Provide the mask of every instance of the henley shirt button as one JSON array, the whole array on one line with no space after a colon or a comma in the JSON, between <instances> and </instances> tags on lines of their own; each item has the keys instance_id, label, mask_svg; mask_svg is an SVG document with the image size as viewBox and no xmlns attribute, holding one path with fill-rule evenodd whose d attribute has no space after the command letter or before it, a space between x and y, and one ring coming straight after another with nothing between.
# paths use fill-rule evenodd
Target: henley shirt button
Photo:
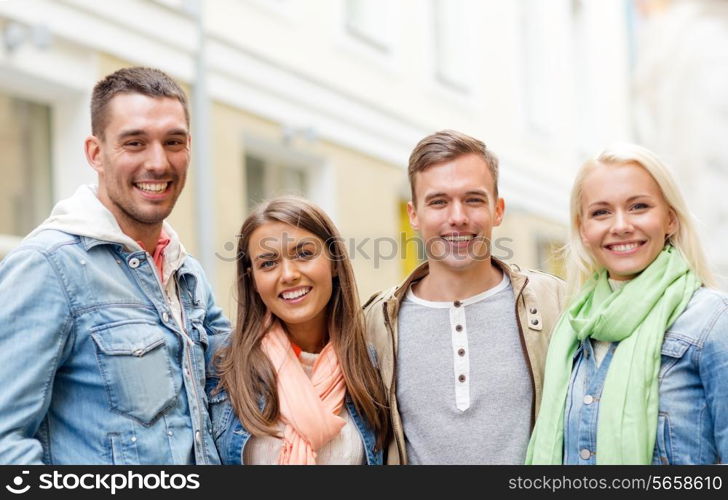
<instances>
[{"instance_id":1,"label":"henley shirt button","mask_svg":"<svg viewBox=\"0 0 728 500\"><path fill-rule=\"evenodd\" d=\"M454 300L454 304L453 302L454 307L459 307L463 304L458 300L456 300L455 302Z\"/></svg>"},{"instance_id":2,"label":"henley shirt button","mask_svg":"<svg viewBox=\"0 0 728 500\"><path fill-rule=\"evenodd\" d=\"M539 320L537 319L532 319L531 322L531 324L535 326L539 324Z\"/></svg>"},{"instance_id":3,"label":"henley shirt button","mask_svg":"<svg viewBox=\"0 0 728 500\"><path fill-rule=\"evenodd\" d=\"M585 395L583 399L584 404L589 405L593 403L594 401L594 399L592 395Z\"/></svg>"},{"instance_id":4,"label":"henley shirt button","mask_svg":"<svg viewBox=\"0 0 728 500\"><path fill-rule=\"evenodd\" d=\"M459 356L463 357L465 354L465 350L464 348L460 348L457 352Z\"/></svg>"},{"instance_id":5,"label":"henley shirt button","mask_svg":"<svg viewBox=\"0 0 728 500\"><path fill-rule=\"evenodd\" d=\"M162 318L165 323L169 321L169 315L165 310L162 315Z\"/></svg>"},{"instance_id":6,"label":"henley shirt button","mask_svg":"<svg viewBox=\"0 0 728 500\"><path fill-rule=\"evenodd\" d=\"M129 259L128 263L131 268L134 269L138 268L140 264L140 260L138 258L134 257L130 259Z\"/></svg>"},{"instance_id":7,"label":"henley shirt button","mask_svg":"<svg viewBox=\"0 0 728 500\"><path fill-rule=\"evenodd\" d=\"M461 332L463 329L462 325L459 325L459 324L455 326L455 330L458 332Z\"/></svg>"},{"instance_id":8,"label":"henley shirt button","mask_svg":"<svg viewBox=\"0 0 728 500\"><path fill-rule=\"evenodd\" d=\"M461 374L458 378L459 382L464 383L466 379L465 375Z\"/></svg>"},{"instance_id":9,"label":"henley shirt button","mask_svg":"<svg viewBox=\"0 0 728 500\"><path fill-rule=\"evenodd\" d=\"M591 457L592 453L587 449L582 449L579 454L581 459L586 460L587 460Z\"/></svg>"},{"instance_id":10,"label":"henley shirt button","mask_svg":"<svg viewBox=\"0 0 728 500\"><path fill-rule=\"evenodd\" d=\"M530 308L530 310L529 310L531 314L535 314L537 313L537 309L535 308Z\"/></svg>"}]
</instances>

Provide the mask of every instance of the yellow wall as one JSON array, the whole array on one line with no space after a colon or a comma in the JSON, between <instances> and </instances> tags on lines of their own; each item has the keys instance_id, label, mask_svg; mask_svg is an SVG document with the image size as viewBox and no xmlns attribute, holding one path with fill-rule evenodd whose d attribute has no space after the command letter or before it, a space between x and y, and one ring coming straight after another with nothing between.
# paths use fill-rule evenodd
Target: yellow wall
<instances>
[{"instance_id":1,"label":"yellow wall","mask_svg":"<svg viewBox=\"0 0 728 500\"><path fill-rule=\"evenodd\" d=\"M374 292L393 285L399 281L401 264L398 249L392 249L392 244L399 244L400 225L397 215L399 210L399 186L406 178L404 169L329 143L322 143L313 150L323 156L333 166L335 178L336 220L342 236L355 248L360 245L361 251L350 252L361 298L365 300Z\"/></svg>"}]
</instances>

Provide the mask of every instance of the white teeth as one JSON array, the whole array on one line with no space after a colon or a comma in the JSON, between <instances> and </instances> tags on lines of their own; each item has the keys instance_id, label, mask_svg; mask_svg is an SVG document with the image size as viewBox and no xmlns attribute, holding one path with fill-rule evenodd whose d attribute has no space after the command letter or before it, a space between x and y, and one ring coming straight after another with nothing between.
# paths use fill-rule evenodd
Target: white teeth
<instances>
[{"instance_id":1,"label":"white teeth","mask_svg":"<svg viewBox=\"0 0 728 500\"><path fill-rule=\"evenodd\" d=\"M284 292L280 295L285 299L288 300L292 300L300 297L305 295L310 292L312 288L310 287L306 287L290 292Z\"/></svg>"},{"instance_id":2,"label":"white teeth","mask_svg":"<svg viewBox=\"0 0 728 500\"><path fill-rule=\"evenodd\" d=\"M463 241L469 241L473 239L473 235L459 235L457 236L445 236L444 239L448 241L456 242Z\"/></svg>"},{"instance_id":3,"label":"white teeth","mask_svg":"<svg viewBox=\"0 0 728 500\"><path fill-rule=\"evenodd\" d=\"M135 185L140 189L144 191L155 193L160 193L164 191L168 187L168 182L163 183L136 183Z\"/></svg>"},{"instance_id":4,"label":"white teeth","mask_svg":"<svg viewBox=\"0 0 728 500\"><path fill-rule=\"evenodd\" d=\"M626 244L610 245L610 247L613 251L622 252L630 251L631 250L638 247L640 245L637 243L629 243L631 244Z\"/></svg>"}]
</instances>

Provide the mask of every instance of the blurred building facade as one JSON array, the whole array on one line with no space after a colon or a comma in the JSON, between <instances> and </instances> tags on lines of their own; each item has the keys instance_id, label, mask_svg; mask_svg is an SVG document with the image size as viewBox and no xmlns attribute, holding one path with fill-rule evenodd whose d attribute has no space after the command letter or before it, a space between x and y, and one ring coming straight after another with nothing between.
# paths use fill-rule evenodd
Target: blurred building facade
<instances>
[{"instance_id":1,"label":"blurred building facade","mask_svg":"<svg viewBox=\"0 0 728 500\"><path fill-rule=\"evenodd\" d=\"M417 263L416 246L403 209L410 196L405 171L409 153L420 138L438 129L454 128L483 139L501 160L500 190L506 201L506 221L495 233L494 254L523 266L559 272L560 266L552 251L565 242L570 184L578 164L610 141L633 139L630 27L636 12L629 0L484 0L122 0L112 3L85 0L8 0L0 3L0 148L0 257L46 216L55 201L70 195L78 184L95 180L83 156L82 143L90 130L88 106L92 86L99 78L124 65L143 65L161 68L183 83L192 96L193 148L196 154L186 189L170 219L189 251L200 258L213 277L219 301L232 314L236 235L249 208L257 201L281 192L304 194L326 209L348 240L362 297L397 281Z\"/></svg>"},{"instance_id":2,"label":"blurred building facade","mask_svg":"<svg viewBox=\"0 0 728 500\"><path fill-rule=\"evenodd\" d=\"M636 61L634 75L634 121L637 140L658 152L672 166L690 208L698 222L698 229L709 259L723 289L728 290L728 254L725 250L728 242L728 151L725 144L728 139L728 20L728 0L640 0L638 21L641 25L636 40Z\"/></svg>"}]
</instances>

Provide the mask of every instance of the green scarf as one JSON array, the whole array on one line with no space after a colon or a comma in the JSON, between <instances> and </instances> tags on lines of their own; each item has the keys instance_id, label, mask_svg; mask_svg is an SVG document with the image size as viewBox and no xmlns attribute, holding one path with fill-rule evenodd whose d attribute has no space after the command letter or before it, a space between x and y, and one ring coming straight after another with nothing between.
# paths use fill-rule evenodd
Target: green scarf
<instances>
[{"instance_id":1,"label":"green scarf","mask_svg":"<svg viewBox=\"0 0 728 500\"><path fill-rule=\"evenodd\" d=\"M560 318L551 339L546 363L542 404L527 452L526 464L563 464L564 411L574 354L580 342L588 337L602 341L619 342L608 370L601 398L597 426L597 464L650 464L655 442L659 402L658 377L664 333L684 310L700 282L676 249L668 244L646 270L614 293L609 286L607 273L604 269L585 284L579 297Z\"/></svg>"}]
</instances>

